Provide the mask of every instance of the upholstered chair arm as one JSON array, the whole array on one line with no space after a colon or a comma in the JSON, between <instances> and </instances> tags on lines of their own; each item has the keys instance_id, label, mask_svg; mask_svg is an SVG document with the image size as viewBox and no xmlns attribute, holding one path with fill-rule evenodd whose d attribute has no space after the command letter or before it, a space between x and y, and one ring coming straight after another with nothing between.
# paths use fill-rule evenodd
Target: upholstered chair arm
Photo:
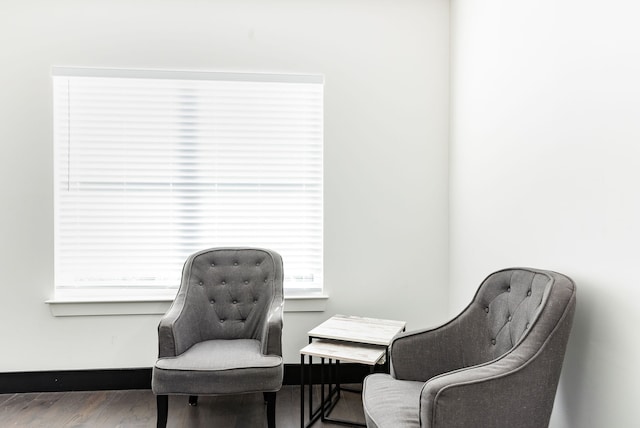
<instances>
[{"instance_id":1,"label":"upholstered chair arm","mask_svg":"<svg viewBox=\"0 0 640 428\"><path fill-rule=\"evenodd\" d=\"M422 388L420 400L420 419L422 428L450 427L494 428L498 426L505 426L523 428L534 428L547 427L549 422L575 307L574 303L568 306L558 323L541 323L543 327L535 328L530 334L547 338L540 347L537 341L525 341L500 358L481 364L439 375L427 381Z\"/></svg>"},{"instance_id":2,"label":"upholstered chair arm","mask_svg":"<svg viewBox=\"0 0 640 428\"><path fill-rule=\"evenodd\" d=\"M392 341L390 349L391 372L394 377L401 380L424 381L443 373L457 369L463 366L461 351L461 339L457 333L457 324L455 320L447 324L436 328L418 330L400 334Z\"/></svg>"},{"instance_id":3,"label":"upholstered chair arm","mask_svg":"<svg viewBox=\"0 0 640 428\"><path fill-rule=\"evenodd\" d=\"M161 318L158 329L159 358L170 357L180 355L194 344L200 341L200 331L193 326L198 326L198 311L192 310L189 311L185 310L185 293L179 292L167 313Z\"/></svg>"},{"instance_id":4,"label":"upholstered chair arm","mask_svg":"<svg viewBox=\"0 0 640 428\"><path fill-rule=\"evenodd\" d=\"M275 298L271 304L266 317L266 321L262 333L261 341L262 345L262 353L265 355L275 355L282 356L282 344L281 340L283 323L283 310L284 302L282 298Z\"/></svg>"},{"instance_id":5,"label":"upholstered chair arm","mask_svg":"<svg viewBox=\"0 0 640 428\"><path fill-rule=\"evenodd\" d=\"M420 419L422 428L430 428L456 426L461 427L488 428L499 426L506 426L522 428L547 427L548 417L545 407L551 408L548 401L553 402L554 391L549 392L548 377L541 373L542 377L539 382L535 381L528 369L512 359L504 359L494 363L460 370L438 376L426 382L421 392L420 403Z\"/></svg>"}]
</instances>

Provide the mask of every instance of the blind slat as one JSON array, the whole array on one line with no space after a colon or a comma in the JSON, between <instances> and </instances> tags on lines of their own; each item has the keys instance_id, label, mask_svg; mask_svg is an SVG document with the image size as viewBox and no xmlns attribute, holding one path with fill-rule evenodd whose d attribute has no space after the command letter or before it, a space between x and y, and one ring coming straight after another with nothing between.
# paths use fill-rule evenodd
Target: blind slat
<instances>
[{"instance_id":1,"label":"blind slat","mask_svg":"<svg viewBox=\"0 0 640 428\"><path fill-rule=\"evenodd\" d=\"M321 76L257 75L254 81L249 74L216 74L209 79L203 73L145 73L141 71L56 68L54 72L54 104L56 293L77 293L109 289L112 296L131 292L159 295L178 286L183 262L189 254L204 248L218 246L260 246L279 251L285 261L285 292L322 290L323 165L323 92Z\"/></svg>"}]
</instances>

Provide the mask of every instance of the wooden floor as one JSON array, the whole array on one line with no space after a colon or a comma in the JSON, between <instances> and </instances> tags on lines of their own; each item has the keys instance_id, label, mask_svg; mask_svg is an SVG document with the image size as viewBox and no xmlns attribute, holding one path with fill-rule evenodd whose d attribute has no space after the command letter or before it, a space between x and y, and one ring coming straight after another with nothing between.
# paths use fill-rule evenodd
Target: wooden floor
<instances>
[{"instance_id":1,"label":"wooden floor","mask_svg":"<svg viewBox=\"0 0 640 428\"><path fill-rule=\"evenodd\" d=\"M12 394L0 394L0 427L84 427L88 428L113 427L156 427L156 404L155 397L150 390L129 390L123 391L69 392ZM261 393L230 396L208 397L200 397L197 407L189 407L187 397L171 396L169 402L168 427L266 428L266 407ZM300 388L296 386L285 386L277 394L276 422L277 428L300 428ZM364 422L360 394L343 391L342 397L332 413L332 417ZM339 425L318 422L311 427L316 428L339 427Z\"/></svg>"}]
</instances>

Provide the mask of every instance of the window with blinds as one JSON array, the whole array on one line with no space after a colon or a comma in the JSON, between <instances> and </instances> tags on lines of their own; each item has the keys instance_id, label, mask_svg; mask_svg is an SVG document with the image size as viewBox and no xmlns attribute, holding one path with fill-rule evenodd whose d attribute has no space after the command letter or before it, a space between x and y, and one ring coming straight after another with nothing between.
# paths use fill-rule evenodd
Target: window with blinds
<instances>
[{"instance_id":1,"label":"window with blinds","mask_svg":"<svg viewBox=\"0 0 640 428\"><path fill-rule=\"evenodd\" d=\"M54 103L55 243L55 276L56 298L146 298L174 296L179 284L182 265L189 254L205 248L223 246L255 246L273 249L283 255L286 295L319 293L322 289L323 254L323 76L87 69L54 67L53 71Z\"/></svg>"}]
</instances>

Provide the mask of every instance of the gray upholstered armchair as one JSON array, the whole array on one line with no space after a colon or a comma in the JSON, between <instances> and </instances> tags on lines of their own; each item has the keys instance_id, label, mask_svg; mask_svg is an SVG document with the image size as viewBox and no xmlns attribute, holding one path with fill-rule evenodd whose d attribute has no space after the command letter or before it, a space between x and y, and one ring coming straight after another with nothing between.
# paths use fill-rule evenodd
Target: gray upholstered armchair
<instances>
[{"instance_id":1,"label":"gray upholstered armchair","mask_svg":"<svg viewBox=\"0 0 640 428\"><path fill-rule=\"evenodd\" d=\"M571 279L558 273L532 269L506 269L492 274L482 283L470 305L456 318L437 328L401 334L392 341L390 352L392 374L372 374L364 381L363 402L368 428L539 428L548 426L575 308L576 288Z\"/></svg>"},{"instance_id":2,"label":"gray upholstered armchair","mask_svg":"<svg viewBox=\"0 0 640 428\"><path fill-rule=\"evenodd\" d=\"M184 264L180 288L172 306L162 319L158 328L159 342L159 357L153 369L152 388L157 397L158 413L158 427L166 427L168 407L168 395L188 395L190 405L197 405L197 396L262 392L267 403L267 419L269 428L275 427L275 397L282 384L283 372L281 341L283 298L283 266L281 256L270 250L246 248L215 248L198 252L190 256Z\"/></svg>"}]
</instances>

